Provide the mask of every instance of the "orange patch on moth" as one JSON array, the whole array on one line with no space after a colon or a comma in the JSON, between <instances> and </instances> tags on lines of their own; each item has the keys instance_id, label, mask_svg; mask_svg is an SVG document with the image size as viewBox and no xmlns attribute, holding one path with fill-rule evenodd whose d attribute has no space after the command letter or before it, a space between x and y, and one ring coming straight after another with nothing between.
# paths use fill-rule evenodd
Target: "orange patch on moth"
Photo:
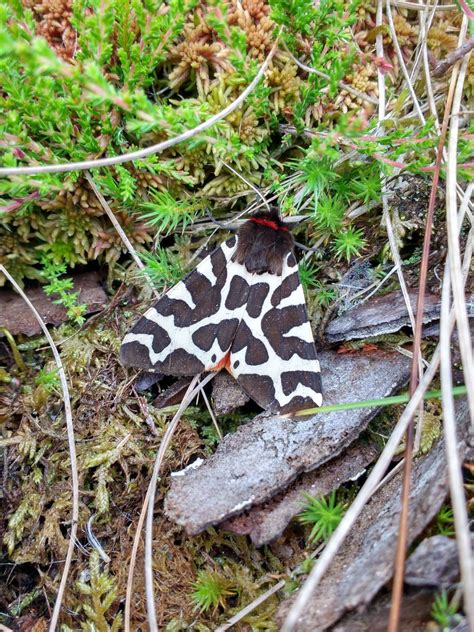
<instances>
[{"instance_id":1,"label":"orange patch on moth","mask_svg":"<svg viewBox=\"0 0 474 632\"><path fill-rule=\"evenodd\" d=\"M224 368L230 372L231 372L230 359L230 352L227 352L225 356L220 360L218 364L217 364L209 370L217 372Z\"/></svg>"}]
</instances>

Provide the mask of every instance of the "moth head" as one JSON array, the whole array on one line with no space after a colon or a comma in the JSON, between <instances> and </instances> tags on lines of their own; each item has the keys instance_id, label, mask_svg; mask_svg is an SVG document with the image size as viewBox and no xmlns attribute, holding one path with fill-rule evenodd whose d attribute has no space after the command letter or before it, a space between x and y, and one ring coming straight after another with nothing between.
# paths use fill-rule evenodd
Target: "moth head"
<instances>
[{"instance_id":1,"label":"moth head","mask_svg":"<svg viewBox=\"0 0 474 632\"><path fill-rule=\"evenodd\" d=\"M294 249L294 240L287 227L282 221L277 207L272 206L269 211L261 211L254 214L238 231L238 244L234 259L246 267L249 272L258 274L267 273L281 275L284 262L288 255Z\"/></svg>"}]
</instances>

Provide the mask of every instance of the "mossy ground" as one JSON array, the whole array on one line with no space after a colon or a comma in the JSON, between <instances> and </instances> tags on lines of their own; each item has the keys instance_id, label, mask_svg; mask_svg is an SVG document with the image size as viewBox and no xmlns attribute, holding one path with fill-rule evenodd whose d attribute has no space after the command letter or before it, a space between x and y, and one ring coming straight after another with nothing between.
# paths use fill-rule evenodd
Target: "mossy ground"
<instances>
[{"instance_id":1,"label":"mossy ground","mask_svg":"<svg viewBox=\"0 0 474 632\"><path fill-rule=\"evenodd\" d=\"M96 171L93 176L135 248L147 257L148 271L160 290L180 278L196 252L221 240L204 214L208 207L219 219L229 219L256 199L248 181L275 196L284 214L307 216L295 231L299 240L319 250L301 264L315 331L337 308L337 284L358 257L369 263L371 282L383 277L392 265L382 218L381 174L389 177L398 162L408 169L402 188L389 188L391 216L409 284L416 284L424 229L436 137L432 118L420 124L408 100L387 20L377 28L373 1L323 0L310 8L304 1L224 0L217 2L138 0L20 0L0 7L0 42L2 166L74 161L127 152L175 136L223 109L244 90L279 35L279 45L265 79L243 105L206 133L145 160ZM152 395L139 394L118 359L120 341L134 319L151 301L150 292L82 173L1 179L0 261L19 282L53 282L61 265L71 275L76 267L99 267L111 301L110 307L80 327L79 318L52 331L66 369L71 396L78 457L80 500L79 539L64 601L62 623L73 630L119 628L136 523L143 504L153 462L170 415L154 408ZM18 335L15 343L27 368L19 366L5 337L0 340L0 451L2 458L0 593L0 623L12 626L44 625L59 584L70 524L71 500L70 464L62 397L50 352L43 339L27 340ZM170 472L186 465L192 457L207 454L216 443L206 408L195 407L185 415L166 457L155 506L154 555L158 624L169 630L212 630L308 558L310 529L295 522L275 544L257 550L244 538L213 529L193 539L164 518L161 508ZM455 48L462 15L459 10L437 12L427 37L430 50L440 59ZM394 9L395 28L405 62L411 66L419 36L418 11ZM217 574L226 590L216 607L203 611L193 598L200 573ZM429 287L439 293L438 271L446 252L442 184L439 195ZM245 618L235 629L275 630L274 613L282 590ZM376 134L377 69L382 66L393 109L382 136ZM131 629L146 629L142 546L138 554ZM459 145L459 162L466 165L472 152L472 125L466 124ZM94 515L91 528L111 562L100 562L87 540L86 525ZM448 82L447 76L434 83L438 113L442 117ZM465 86L464 107L472 111L474 56ZM374 38L383 32L385 58L377 58ZM414 86L421 101L426 104L426 86L420 77ZM301 59L326 77L306 72L294 60ZM237 414L223 422L231 430L240 420ZM397 288L395 275L380 291ZM226 162L246 178L247 183L226 168ZM472 175L472 166L459 169L461 177Z\"/></svg>"}]
</instances>

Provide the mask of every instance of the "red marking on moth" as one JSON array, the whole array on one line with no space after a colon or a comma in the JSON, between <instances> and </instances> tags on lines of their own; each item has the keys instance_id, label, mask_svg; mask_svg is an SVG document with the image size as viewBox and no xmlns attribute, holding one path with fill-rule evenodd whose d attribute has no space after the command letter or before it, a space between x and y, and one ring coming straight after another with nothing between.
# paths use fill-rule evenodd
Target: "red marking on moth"
<instances>
[{"instance_id":1,"label":"red marking on moth","mask_svg":"<svg viewBox=\"0 0 474 632\"><path fill-rule=\"evenodd\" d=\"M226 355L219 361L220 362L209 370L213 371L217 372L224 368L230 372L231 372L230 353L230 351L226 353Z\"/></svg>"},{"instance_id":2,"label":"red marking on moth","mask_svg":"<svg viewBox=\"0 0 474 632\"><path fill-rule=\"evenodd\" d=\"M274 230L282 230L288 232L288 228L284 226L279 225L274 221L262 218L252 218L248 221L268 227L272 228Z\"/></svg>"}]
</instances>

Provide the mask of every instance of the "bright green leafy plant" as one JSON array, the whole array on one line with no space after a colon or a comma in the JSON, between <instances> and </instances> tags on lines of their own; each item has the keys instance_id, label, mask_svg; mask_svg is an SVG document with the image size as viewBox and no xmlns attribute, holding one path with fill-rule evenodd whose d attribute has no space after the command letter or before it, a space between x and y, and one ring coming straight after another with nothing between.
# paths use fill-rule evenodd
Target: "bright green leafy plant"
<instances>
[{"instance_id":1,"label":"bright green leafy plant","mask_svg":"<svg viewBox=\"0 0 474 632\"><path fill-rule=\"evenodd\" d=\"M327 541L330 537L340 522L345 512L345 508L343 504L337 502L336 497L336 493L334 490L328 497L316 498L309 494L305 494L306 504L305 508L299 513L298 520L303 524L311 526L311 530L309 540L313 542L320 540Z\"/></svg>"},{"instance_id":2,"label":"bright green leafy plant","mask_svg":"<svg viewBox=\"0 0 474 632\"><path fill-rule=\"evenodd\" d=\"M197 579L193 585L192 601L196 610L202 611L206 611L210 609L216 611L219 606L225 607L227 598L235 594L235 591L232 586L231 582L222 575L217 572L211 572L202 570L198 572Z\"/></svg>"}]
</instances>

